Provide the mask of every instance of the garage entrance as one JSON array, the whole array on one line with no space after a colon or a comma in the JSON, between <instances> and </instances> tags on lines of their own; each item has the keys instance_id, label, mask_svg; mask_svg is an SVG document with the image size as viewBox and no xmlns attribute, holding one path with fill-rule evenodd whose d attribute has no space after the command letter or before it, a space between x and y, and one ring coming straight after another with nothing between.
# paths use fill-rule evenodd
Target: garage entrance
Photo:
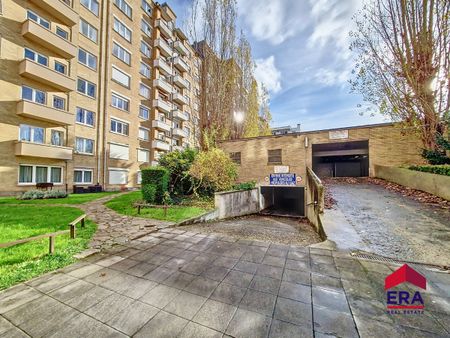
<instances>
[{"instance_id":1,"label":"garage entrance","mask_svg":"<svg viewBox=\"0 0 450 338\"><path fill-rule=\"evenodd\" d=\"M305 217L305 206L304 187L291 186L261 186L261 192L264 202L264 209L260 212L263 214L280 216L301 217Z\"/></svg>"},{"instance_id":2,"label":"garage entrance","mask_svg":"<svg viewBox=\"0 0 450 338\"><path fill-rule=\"evenodd\" d=\"M312 155L313 171L320 177L361 177L369 175L369 155L368 140L363 141L341 142L336 143L316 144L312 144Z\"/></svg>"}]
</instances>

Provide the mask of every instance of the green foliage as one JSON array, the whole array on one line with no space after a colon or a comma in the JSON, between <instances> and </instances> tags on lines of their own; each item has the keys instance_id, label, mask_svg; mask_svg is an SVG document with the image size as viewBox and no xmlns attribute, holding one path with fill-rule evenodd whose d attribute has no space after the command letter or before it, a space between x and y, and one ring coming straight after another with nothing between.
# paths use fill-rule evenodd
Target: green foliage
<instances>
[{"instance_id":1,"label":"green foliage","mask_svg":"<svg viewBox=\"0 0 450 338\"><path fill-rule=\"evenodd\" d=\"M197 181L194 189L195 193L211 194L212 192L223 191L231 189L237 177L237 166L223 150L217 148L213 148L208 151L202 152L199 153L191 167L189 172Z\"/></svg>"},{"instance_id":2,"label":"green foliage","mask_svg":"<svg viewBox=\"0 0 450 338\"><path fill-rule=\"evenodd\" d=\"M428 149L422 149L422 157L426 159L429 163L435 165L446 164L450 164L450 159L445 152L450 150L450 142L444 138L441 134L436 134L436 147L434 150Z\"/></svg>"},{"instance_id":3,"label":"green foliage","mask_svg":"<svg viewBox=\"0 0 450 338\"><path fill-rule=\"evenodd\" d=\"M142 196L144 200L148 203L155 203L156 190L156 186L152 184L147 184L142 186Z\"/></svg>"},{"instance_id":4,"label":"green foliage","mask_svg":"<svg viewBox=\"0 0 450 338\"><path fill-rule=\"evenodd\" d=\"M52 190L47 191L39 190L32 190L25 192L17 199L22 200L26 200L47 199L51 199L64 198L68 196L67 192L62 191Z\"/></svg>"},{"instance_id":5,"label":"green foliage","mask_svg":"<svg viewBox=\"0 0 450 338\"><path fill-rule=\"evenodd\" d=\"M196 149L187 148L182 151L177 150L172 152L167 153L161 156L159 160L160 165L168 170L170 174L169 185L171 193L175 195L187 195L191 193L193 188L193 178L189 174L189 170L198 152Z\"/></svg>"},{"instance_id":6,"label":"green foliage","mask_svg":"<svg viewBox=\"0 0 450 338\"><path fill-rule=\"evenodd\" d=\"M81 204L95 200L99 198L119 193L117 192L102 192L100 193L94 193L74 194L70 194L67 198L49 199L45 199L23 200L18 199L15 197L0 197L0 205L7 204L43 204L41 205L50 204Z\"/></svg>"},{"instance_id":7,"label":"green foliage","mask_svg":"<svg viewBox=\"0 0 450 338\"><path fill-rule=\"evenodd\" d=\"M244 137L255 137L260 135L260 118L259 114L260 106L258 100L258 91L257 82L253 80L252 84L251 89L248 95L248 103L247 112L245 116Z\"/></svg>"},{"instance_id":8,"label":"green foliage","mask_svg":"<svg viewBox=\"0 0 450 338\"><path fill-rule=\"evenodd\" d=\"M168 191L169 172L166 168L159 166L155 167L151 167L142 169L142 184L143 190L146 190L145 185L153 185L156 189L155 193L154 202L159 203L163 202L164 193Z\"/></svg>"},{"instance_id":9,"label":"green foliage","mask_svg":"<svg viewBox=\"0 0 450 338\"><path fill-rule=\"evenodd\" d=\"M437 174L441 175L450 176L450 165L433 166L431 165L423 165L419 166L410 166L409 169L412 170Z\"/></svg>"},{"instance_id":10,"label":"green foliage","mask_svg":"<svg viewBox=\"0 0 450 338\"><path fill-rule=\"evenodd\" d=\"M172 200L169 192L167 191L166 191L163 196L163 203L164 205L168 205L172 203Z\"/></svg>"},{"instance_id":11,"label":"green foliage","mask_svg":"<svg viewBox=\"0 0 450 338\"><path fill-rule=\"evenodd\" d=\"M245 182L239 183L233 186L233 190L251 190L255 188L256 186L256 181L247 181L249 182Z\"/></svg>"}]
</instances>

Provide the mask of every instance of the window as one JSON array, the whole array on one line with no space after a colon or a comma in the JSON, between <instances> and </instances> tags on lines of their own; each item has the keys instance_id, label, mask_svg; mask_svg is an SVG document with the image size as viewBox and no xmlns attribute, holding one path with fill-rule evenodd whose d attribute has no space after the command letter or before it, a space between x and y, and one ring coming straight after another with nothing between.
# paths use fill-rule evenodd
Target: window
<instances>
[{"instance_id":1,"label":"window","mask_svg":"<svg viewBox=\"0 0 450 338\"><path fill-rule=\"evenodd\" d=\"M78 124L82 124L90 126L94 126L94 112L78 107L76 109L76 121Z\"/></svg>"},{"instance_id":2,"label":"window","mask_svg":"<svg viewBox=\"0 0 450 338\"><path fill-rule=\"evenodd\" d=\"M149 162L149 151L147 150L142 149L138 149L138 162Z\"/></svg>"},{"instance_id":3,"label":"window","mask_svg":"<svg viewBox=\"0 0 450 338\"><path fill-rule=\"evenodd\" d=\"M45 56L41 54L37 53L32 50L28 48L25 48L24 53L25 58L26 58L33 61L38 63L44 66L48 66L48 58Z\"/></svg>"},{"instance_id":4,"label":"window","mask_svg":"<svg viewBox=\"0 0 450 338\"><path fill-rule=\"evenodd\" d=\"M280 149L276 149L274 150L268 150L268 163L278 164L282 163L282 150Z\"/></svg>"},{"instance_id":5,"label":"window","mask_svg":"<svg viewBox=\"0 0 450 338\"><path fill-rule=\"evenodd\" d=\"M149 139L149 130L145 128L139 128L139 138L143 140L148 141Z\"/></svg>"},{"instance_id":6,"label":"window","mask_svg":"<svg viewBox=\"0 0 450 338\"><path fill-rule=\"evenodd\" d=\"M98 69L97 68L97 57L94 55L80 48L78 52L78 62L94 70Z\"/></svg>"},{"instance_id":7,"label":"window","mask_svg":"<svg viewBox=\"0 0 450 338\"><path fill-rule=\"evenodd\" d=\"M140 65L140 74L147 78L150 78L151 76L151 70L150 66L143 62L141 62Z\"/></svg>"},{"instance_id":8,"label":"window","mask_svg":"<svg viewBox=\"0 0 450 338\"><path fill-rule=\"evenodd\" d=\"M141 44L140 49L141 53L145 55L145 56L149 58L151 55L151 47L143 41L141 41Z\"/></svg>"},{"instance_id":9,"label":"window","mask_svg":"<svg viewBox=\"0 0 450 338\"><path fill-rule=\"evenodd\" d=\"M126 25L116 18L114 16L114 25L113 27L116 32L126 40L129 42L131 42L131 31Z\"/></svg>"},{"instance_id":10,"label":"window","mask_svg":"<svg viewBox=\"0 0 450 338\"><path fill-rule=\"evenodd\" d=\"M19 139L21 141L25 141L35 143L44 143L44 128L21 124L19 128L20 128Z\"/></svg>"},{"instance_id":11,"label":"window","mask_svg":"<svg viewBox=\"0 0 450 338\"><path fill-rule=\"evenodd\" d=\"M50 25L49 21L46 20L30 10L28 10L27 13L27 19L29 19L35 22L43 27L47 29L50 29Z\"/></svg>"},{"instance_id":12,"label":"window","mask_svg":"<svg viewBox=\"0 0 450 338\"><path fill-rule=\"evenodd\" d=\"M56 167L37 165L19 165L19 184L28 184L45 183L49 182L57 184L62 184L62 167Z\"/></svg>"},{"instance_id":13,"label":"window","mask_svg":"<svg viewBox=\"0 0 450 338\"><path fill-rule=\"evenodd\" d=\"M59 109L61 110L65 110L65 102L66 102L65 98L60 97L56 96L53 96L53 108Z\"/></svg>"},{"instance_id":14,"label":"window","mask_svg":"<svg viewBox=\"0 0 450 338\"><path fill-rule=\"evenodd\" d=\"M79 93L86 95L92 98L95 98L96 96L96 85L86 80L79 78L78 77L77 85L77 89Z\"/></svg>"},{"instance_id":15,"label":"window","mask_svg":"<svg viewBox=\"0 0 450 338\"><path fill-rule=\"evenodd\" d=\"M241 152L232 152L231 154L230 152L230 157L233 162L240 165L241 163Z\"/></svg>"},{"instance_id":16,"label":"window","mask_svg":"<svg viewBox=\"0 0 450 338\"><path fill-rule=\"evenodd\" d=\"M60 27L57 27L56 30L56 34L62 38L66 40L68 40L69 34L68 32Z\"/></svg>"},{"instance_id":17,"label":"window","mask_svg":"<svg viewBox=\"0 0 450 338\"><path fill-rule=\"evenodd\" d=\"M150 115L150 109L144 106L140 106L139 111L139 117L144 119L147 120L149 119Z\"/></svg>"},{"instance_id":18,"label":"window","mask_svg":"<svg viewBox=\"0 0 450 338\"><path fill-rule=\"evenodd\" d=\"M129 160L129 146L127 145L112 143L110 143L110 158L115 159Z\"/></svg>"},{"instance_id":19,"label":"window","mask_svg":"<svg viewBox=\"0 0 450 338\"><path fill-rule=\"evenodd\" d=\"M129 123L128 123L111 118L111 126L110 131L116 133L121 134L127 136L129 135Z\"/></svg>"},{"instance_id":20,"label":"window","mask_svg":"<svg viewBox=\"0 0 450 338\"><path fill-rule=\"evenodd\" d=\"M187 137L191 136L190 135L190 128L189 127L185 127L183 128L186 133Z\"/></svg>"},{"instance_id":21,"label":"window","mask_svg":"<svg viewBox=\"0 0 450 338\"><path fill-rule=\"evenodd\" d=\"M150 98L150 88L145 85L141 83L140 82L140 86L139 91L140 95L148 99Z\"/></svg>"},{"instance_id":22,"label":"window","mask_svg":"<svg viewBox=\"0 0 450 338\"><path fill-rule=\"evenodd\" d=\"M80 33L85 36L92 41L96 43L97 43L97 37L98 33L96 28L95 28L91 25L85 21L81 19L80 22Z\"/></svg>"},{"instance_id":23,"label":"window","mask_svg":"<svg viewBox=\"0 0 450 338\"><path fill-rule=\"evenodd\" d=\"M142 7L145 12L149 15L151 15L152 11L152 9L150 5L146 0L142 0Z\"/></svg>"},{"instance_id":24,"label":"window","mask_svg":"<svg viewBox=\"0 0 450 338\"><path fill-rule=\"evenodd\" d=\"M30 101L41 104L46 104L46 93L26 86L22 86L22 99Z\"/></svg>"},{"instance_id":25,"label":"window","mask_svg":"<svg viewBox=\"0 0 450 338\"><path fill-rule=\"evenodd\" d=\"M111 104L112 106L125 111L129 111L129 100L125 98L114 93L112 95L112 99Z\"/></svg>"},{"instance_id":26,"label":"window","mask_svg":"<svg viewBox=\"0 0 450 338\"><path fill-rule=\"evenodd\" d=\"M130 86L130 76L126 74L117 68L113 67L112 68L112 79L125 87L129 88Z\"/></svg>"},{"instance_id":27,"label":"window","mask_svg":"<svg viewBox=\"0 0 450 338\"><path fill-rule=\"evenodd\" d=\"M131 7L126 1L122 0L114 0L115 5L127 16L131 19L132 15L132 9Z\"/></svg>"},{"instance_id":28,"label":"window","mask_svg":"<svg viewBox=\"0 0 450 338\"><path fill-rule=\"evenodd\" d=\"M83 184L91 184L94 182L92 181L93 175L93 170L91 169L75 169L74 172L74 183Z\"/></svg>"},{"instance_id":29,"label":"window","mask_svg":"<svg viewBox=\"0 0 450 338\"><path fill-rule=\"evenodd\" d=\"M115 56L122 61L127 64L130 65L131 59L131 53L115 42L113 42L113 46L112 51L113 55Z\"/></svg>"},{"instance_id":30,"label":"window","mask_svg":"<svg viewBox=\"0 0 450 338\"><path fill-rule=\"evenodd\" d=\"M58 73L66 74L66 65L63 64L59 62L55 61L55 66L54 64L55 71L60 72Z\"/></svg>"},{"instance_id":31,"label":"window","mask_svg":"<svg viewBox=\"0 0 450 338\"><path fill-rule=\"evenodd\" d=\"M77 153L84 154L93 154L94 152L94 140L83 138L77 137L75 141L75 150Z\"/></svg>"},{"instance_id":32,"label":"window","mask_svg":"<svg viewBox=\"0 0 450 338\"><path fill-rule=\"evenodd\" d=\"M119 169L109 168L109 184L127 184L128 178L128 170Z\"/></svg>"},{"instance_id":33,"label":"window","mask_svg":"<svg viewBox=\"0 0 450 338\"><path fill-rule=\"evenodd\" d=\"M51 144L57 146L63 146L64 144L64 135L62 131L52 130L51 133Z\"/></svg>"},{"instance_id":34,"label":"window","mask_svg":"<svg viewBox=\"0 0 450 338\"><path fill-rule=\"evenodd\" d=\"M152 35L152 30L150 25L143 19L141 19L141 29L147 36L151 37Z\"/></svg>"},{"instance_id":35,"label":"window","mask_svg":"<svg viewBox=\"0 0 450 338\"><path fill-rule=\"evenodd\" d=\"M94 0L80 0L81 5L82 5L90 11L97 16L98 16L99 12L99 6L98 1Z\"/></svg>"}]
</instances>

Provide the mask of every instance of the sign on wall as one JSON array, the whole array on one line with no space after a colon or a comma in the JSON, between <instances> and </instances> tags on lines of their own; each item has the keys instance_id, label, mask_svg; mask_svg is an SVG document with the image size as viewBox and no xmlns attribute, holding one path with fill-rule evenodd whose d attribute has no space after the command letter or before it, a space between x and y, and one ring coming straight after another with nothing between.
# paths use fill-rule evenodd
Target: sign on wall
<instances>
[{"instance_id":1,"label":"sign on wall","mask_svg":"<svg viewBox=\"0 0 450 338\"><path fill-rule=\"evenodd\" d=\"M347 139L349 137L348 134L348 130L335 130L333 131L329 131L329 139Z\"/></svg>"},{"instance_id":2,"label":"sign on wall","mask_svg":"<svg viewBox=\"0 0 450 338\"><path fill-rule=\"evenodd\" d=\"M296 185L296 174L294 173L272 173L274 174L270 174L270 185Z\"/></svg>"},{"instance_id":3,"label":"sign on wall","mask_svg":"<svg viewBox=\"0 0 450 338\"><path fill-rule=\"evenodd\" d=\"M289 173L289 166L274 166L274 173Z\"/></svg>"}]
</instances>

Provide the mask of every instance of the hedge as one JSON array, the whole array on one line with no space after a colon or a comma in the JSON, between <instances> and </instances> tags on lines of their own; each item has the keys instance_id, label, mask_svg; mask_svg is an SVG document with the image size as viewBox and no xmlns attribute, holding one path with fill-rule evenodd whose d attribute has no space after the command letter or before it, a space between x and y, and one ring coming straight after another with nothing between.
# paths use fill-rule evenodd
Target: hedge
<instances>
[{"instance_id":1,"label":"hedge","mask_svg":"<svg viewBox=\"0 0 450 338\"><path fill-rule=\"evenodd\" d=\"M233 190L239 190L237 191L247 190L251 190L255 188L256 186L256 181L247 181L249 182L245 182L239 183L233 186Z\"/></svg>"},{"instance_id":2,"label":"hedge","mask_svg":"<svg viewBox=\"0 0 450 338\"><path fill-rule=\"evenodd\" d=\"M441 175L450 176L450 165L416 165L414 166L410 166L409 169L412 170L437 174Z\"/></svg>"},{"instance_id":3,"label":"hedge","mask_svg":"<svg viewBox=\"0 0 450 338\"><path fill-rule=\"evenodd\" d=\"M150 203L156 202L157 203L163 203L164 194L168 191L169 174L168 170L162 167L156 166L158 167L151 167L142 169L142 186L143 196L146 201ZM154 201L148 200L147 201L146 196L149 200L153 194L152 188L145 187L148 185L154 186Z\"/></svg>"}]
</instances>

